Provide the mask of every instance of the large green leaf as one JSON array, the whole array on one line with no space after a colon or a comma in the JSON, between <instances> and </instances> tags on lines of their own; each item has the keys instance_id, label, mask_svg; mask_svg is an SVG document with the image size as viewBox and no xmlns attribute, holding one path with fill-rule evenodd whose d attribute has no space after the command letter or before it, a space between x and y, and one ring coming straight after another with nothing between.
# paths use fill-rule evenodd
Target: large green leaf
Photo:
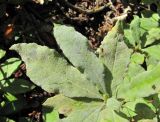
<instances>
[{"instance_id":1,"label":"large green leaf","mask_svg":"<svg viewBox=\"0 0 160 122\"><path fill-rule=\"evenodd\" d=\"M22 59L26 64L27 74L32 81L39 86L40 86L45 90L49 92L58 92L70 97L86 97L97 98L101 98L101 96L99 93L97 88L91 82L86 79L85 75L81 74L76 68L72 66L61 56L54 50L47 47L38 45L34 43L28 44L23 43L21 44L16 44L10 48L15 50L21 55Z\"/></svg>"},{"instance_id":2,"label":"large green leaf","mask_svg":"<svg viewBox=\"0 0 160 122\"><path fill-rule=\"evenodd\" d=\"M17 69L21 63L21 60L17 58L11 58L9 59L3 63L1 64L0 65L0 81L3 80L4 80L12 75Z\"/></svg>"},{"instance_id":3,"label":"large green leaf","mask_svg":"<svg viewBox=\"0 0 160 122\"><path fill-rule=\"evenodd\" d=\"M104 69L103 65L93 52L92 52L89 50L88 41L86 37L79 33L75 31L76 30L72 27L70 27L63 25L55 25L54 30L54 35L58 44L62 50L64 54L74 66L78 68L80 71L86 75L88 79L98 86L103 93L106 93L106 88L105 81L104 77L105 77L104 73Z\"/></svg>"},{"instance_id":4,"label":"large green leaf","mask_svg":"<svg viewBox=\"0 0 160 122\"><path fill-rule=\"evenodd\" d=\"M122 105L115 99L113 98L109 99L107 103L105 103L102 101L97 101L93 99L71 99L66 97L62 95L57 95L57 96L47 99L47 101L42 105L49 108L50 106L50 109L54 107L60 114L63 114L67 117L63 119L62 118L62 122L100 122L118 122L120 121L127 122L129 121L125 119L118 115L114 110L115 109L120 109L118 108Z\"/></svg>"},{"instance_id":5,"label":"large green leaf","mask_svg":"<svg viewBox=\"0 0 160 122\"><path fill-rule=\"evenodd\" d=\"M119 21L118 21L111 31L110 31L104 39L99 49L98 48L99 56L99 57L105 65L110 71L112 75L110 79L107 76L108 80L107 82L110 82L111 84L111 89L114 94L116 93L116 87L122 82L124 77L127 70L130 59L131 51L124 42L123 40L123 36L122 23ZM110 74L106 75L109 76L109 75ZM109 81L110 80L112 81Z\"/></svg>"},{"instance_id":6,"label":"large green leaf","mask_svg":"<svg viewBox=\"0 0 160 122\"><path fill-rule=\"evenodd\" d=\"M156 93L159 92L160 88L159 82L160 78L160 64L158 64L154 69L140 73L131 78L132 79L128 81L124 81L120 86L118 92L118 98L125 98L125 100L129 100L133 99L132 100L137 98L146 97L148 96Z\"/></svg>"},{"instance_id":7,"label":"large green leaf","mask_svg":"<svg viewBox=\"0 0 160 122\"><path fill-rule=\"evenodd\" d=\"M68 118L63 119L62 122L76 122L74 121L79 122L128 122L130 121L120 116L113 110L108 109L106 108L107 109L102 109L102 107L92 108L94 107L86 109L85 109L78 111L78 110L72 113L71 114Z\"/></svg>"},{"instance_id":8,"label":"large green leaf","mask_svg":"<svg viewBox=\"0 0 160 122\"><path fill-rule=\"evenodd\" d=\"M59 113L64 115L67 116L74 111L84 109L86 109L90 107L92 110L92 108L95 109L97 107L102 105L104 103L101 101L94 101L94 99L88 99L78 98L81 100L77 101L73 99L71 99L60 94L61 95L57 95L53 97L46 99L48 100L44 102L43 105L45 107L51 108L50 109L54 107L54 109L58 111Z\"/></svg>"}]
</instances>

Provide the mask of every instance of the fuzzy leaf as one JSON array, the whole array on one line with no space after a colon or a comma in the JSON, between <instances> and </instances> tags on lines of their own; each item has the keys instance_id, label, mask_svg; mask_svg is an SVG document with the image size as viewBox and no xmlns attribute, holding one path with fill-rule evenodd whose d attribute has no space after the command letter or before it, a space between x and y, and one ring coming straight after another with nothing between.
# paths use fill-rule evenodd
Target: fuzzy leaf
<instances>
[{"instance_id":1,"label":"fuzzy leaf","mask_svg":"<svg viewBox=\"0 0 160 122\"><path fill-rule=\"evenodd\" d=\"M131 78L138 74L139 73L141 73L145 71L143 67L140 65L136 63L132 62L131 62L128 67L127 76L128 74L129 78Z\"/></svg>"},{"instance_id":2,"label":"fuzzy leaf","mask_svg":"<svg viewBox=\"0 0 160 122\"><path fill-rule=\"evenodd\" d=\"M80 98L77 100L72 99L64 96L65 95L59 94L61 95L57 95L53 97L46 99L48 100L44 102L43 105L44 107L48 107L53 108L54 106L54 109L58 111L61 114L65 114L63 115L67 116L72 112L76 110L86 108L86 110L89 106L94 108L95 107L102 105L104 103L100 100L94 101L94 99L86 99Z\"/></svg>"},{"instance_id":3,"label":"fuzzy leaf","mask_svg":"<svg viewBox=\"0 0 160 122\"><path fill-rule=\"evenodd\" d=\"M135 41L132 35L132 33L130 29L125 29L124 32L125 38L127 38L127 42L132 45L135 46Z\"/></svg>"},{"instance_id":4,"label":"fuzzy leaf","mask_svg":"<svg viewBox=\"0 0 160 122\"><path fill-rule=\"evenodd\" d=\"M113 110L112 110L105 108L107 109L103 109L100 107L95 108L91 107L93 108L84 109L81 111L76 111L72 113L71 114L70 116L62 120L62 122L76 122L74 121L79 122L128 122L130 121L120 116Z\"/></svg>"},{"instance_id":5,"label":"fuzzy leaf","mask_svg":"<svg viewBox=\"0 0 160 122\"><path fill-rule=\"evenodd\" d=\"M99 49L98 48L99 56L99 57L105 65L108 68L112 75L109 76L111 77L110 80L112 81L106 81L111 83L111 89L113 93L116 93L116 88L123 80L125 73L126 73L128 64L129 64L131 52L126 45L123 40L123 36L122 23L119 21L118 21L111 31L110 31L104 39ZM107 78L109 79L108 76Z\"/></svg>"},{"instance_id":6,"label":"fuzzy leaf","mask_svg":"<svg viewBox=\"0 0 160 122\"><path fill-rule=\"evenodd\" d=\"M155 46L151 46L147 48L143 49L143 51L148 53L148 55L154 57L155 59L160 60L160 45L153 45Z\"/></svg>"},{"instance_id":7,"label":"fuzzy leaf","mask_svg":"<svg viewBox=\"0 0 160 122\"><path fill-rule=\"evenodd\" d=\"M10 48L15 50L21 55L22 59L26 64L27 74L32 81L37 85L42 87L42 89L46 90L46 91L54 93L54 92L58 92L62 93L67 96L72 97L86 97L97 98L101 98L101 96L95 86L90 82L86 79L85 75L81 74L77 69L73 67L61 56L54 50L47 47L38 45L34 43L28 44L23 43L21 44L16 44Z\"/></svg>"},{"instance_id":8,"label":"fuzzy leaf","mask_svg":"<svg viewBox=\"0 0 160 122\"><path fill-rule=\"evenodd\" d=\"M140 19L141 22L140 27L145 30L149 30L153 28L159 27L159 23L160 17L157 13L153 13L151 16L152 17L144 17Z\"/></svg>"},{"instance_id":9,"label":"fuzzy leaf","mask_svg":"<svg viewBox=\"0 0 160 122\"><path fill-rule=\"evenodd\" d=\"M155 42L160 42L160 28L154 28L150 30L149 30L148 34L149 33L147 36L147 40L145 44L145 46L147 46Z\"/></svg>"},{"instance_id":10,"label":"fuzzy leaf","mask_svg":"<svg viewBox=\"0 0 160 122\"><path fill-rule=\"evenodd\" d=\"M130 25L130 28L132 36L136 45L136 43L139 44L140 44L140 38L141 34L140 25L140 18L138 16L134 16L134 18Z\"/></svg>"},{"instance_id":11,"label":"fuzzy leaf","mask_svg":"<svg viewBox=\"0 0 160 122\"><path fill-rule=\"evenodd\" d=\"M145 56L144 54L136 53L134 53L131 57L131 62L138 64L143 64Z\"/></svg>"},{"instance_id":12,"label":"fuzzy leaf","mask_svg":"<svg viewBox=\"0 0 160 122\"><path fill-rule=\"evenodd\" d=\"M17 58L11 58L9 59L3 63L1 64L0 65L0 81L5 79L11 76L17 69L20 65L21 64L21 60Z\"/></svg>"},{"instance_id":13,"label":"fuzzy leaf","mask_svg":"<svg viewBox=\"0 0 160 122\"><path fill-rule=\"evenodd\" d=\"M156 116L156 110L152 104L153 103L148 103L150 102L141 98L139 99L134 100L136 101L130 101L124 104L123 107L123 113L127 114L127 116L132 117L134 117L134 120L139 122L139 120L144 119L148 119L153 120Z\"/></svg>"},{"instance_id":14,"label":"fuzzy leaf","mask_svg":"<svg viewBox=\"0 0 160 122\"><path fill-rule=\"evenodd\" d=\"M148 119L143 119L137 122L158 122L157 118L154 118L154 120Z\"/></svg>"},{"instance_id":15,"label":"fuzzy leaf","mask_svg":"<svg viewBox=\"0 0 160 122\"><path fill-rule=\"evenodd\" d=\"M62 122L99 122L116 122L120 121L120 120L124 122L128 122L127 120L117 115L114 111L112 107L112 105L116 107L115 108L119 107L119 103L114 99L110 99L108 104L104 105L106 104L102 101L97 101L93 99L72 99L66 97L62 95L57 95L57 96L47 99L47 101L42 105L46 107L48 107L46 106L53 108L53 107L60 113L65 115L67 117L63 119L62 118ZM106 106L109 105L109 107Z\"/></svg>"},{"instance_id":16,"label":"fuzzy leaf","mask_svg":"<svg viewBox=\"0 0 160 122\"><path fill-rule=\"evenodd\" d=\"M160 61L153 56L149 56L146 60L147 68L148 71L154 69L157 65L159 62Z\"/></svg>"},{"instance_id":17,"label":"fuzzy leaf","mask_svg":"<svg viewBox=\"0 0 160 122\"><path fill-rule=\"evenodd\" d=\"M89 47L87 38L78 32L76 32L74 28L63 25L55 25L54 30L54 35L58 44L66 57L70 60L69 61L83 73L87 76L88 79L98 86L103 93L106 93L106 88L104 76L104 69L103 65L93 52L92 52L87 48Z\"/></svg>"},{"instance_id":18,"label":"fuzzy leaf","mask_svg":"<svg viewBox=\"0 0 160 122\"><path fill-rule=\"evenodd\" d=\"M160 89L159 81L160 79L160 64L158 64L154 69L147 71L145 71L136 75L137 76L132 77L130 81L126 82L123 82L120 86L118 92L118 98L125 98L127 100L133 100L137 98L146 97L153 94L157 93Z\"/></svg>"},{"instance_id":19,"label":"fuzzy leaf","mask_svg":"<svg viewBox=\"0 0 160 122\"><path fill-rule=\"evenodd\" d=\"M59 120L59 113L53 109L51 109L48 107L42 107L43 116L43 120L46 122L58 122Z\"/></svg>"}]
</instances>

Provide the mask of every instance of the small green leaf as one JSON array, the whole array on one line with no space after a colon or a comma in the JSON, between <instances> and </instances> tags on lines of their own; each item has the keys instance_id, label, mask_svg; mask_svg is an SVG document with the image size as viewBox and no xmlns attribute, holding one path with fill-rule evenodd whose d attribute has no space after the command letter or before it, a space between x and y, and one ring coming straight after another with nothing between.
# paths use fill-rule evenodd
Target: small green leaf
<instances>
[{"instance_id":1,"label":"small green leaf","mask_svg":"<svg viewBox=\"0 0 160 122\"><path fill-rule=\"evenodd\" d=\"M120 110L120 109L122 105L123 104L116 99L114 98L110 98L108 99L106 104L108 109L115 110Z\"/></svg>"},{"instance_id":2,"label":"small green leaf","mask_svg":"<svg viewBox=\"0 0 160 122\"><path fill-rule=\"evenodd\" d=\"M58 122L59 120L59 113L53 109L46 106L42 108L43 116L43 120L46 122Z\"/></svg>"},{"instance_id":3,"label":"small green leaf","mask_svg":"<svg viewBox=\"0 0 160 122\"><path fill-rule=\"evenodd\" d=\"M4 56L6 52L4 50L0 49L0 59Z\"/></svg>"},{"instance_id":4,"label":"small green leaf","mask_svg":"<svg viewBox=\"0 0 160 122\"><path fill-rule=\"evenodd\" d=\"M129 78L131 78L140 73L144 72L145 71L143 67L140 65L136 63L132 62L131 62L128 67L127 76L128 74Z\"/></svg>"},{"instance_id":5,"label":"small green leaf","mask_svg":"<svg viewBox=\"0 0 160 122\"><path fill-rule=\"evenodd\" d=\"M9 77L17 70L21 63L21 60L17 58L11 58L9 59L3 63L1 64L0 65L0 81L1 81Z\"/></svg>"},{"instance_id":6,"label":"small green leaf","mask_svg":"<svg viewBox=\"0 0 160 122\"><path fill-rule=\"evenodd\" d=\"M138 16L134 16L134 18L130 25L130 27L131 33L135 43L136 44L140 45L141 42L140 41L141 34L140 25L140 18Z\"/></svg>"},{"instance_id":7,"label":"small green leaf","mask_svg":"<svg viewBox=\"0 0 160 122\"><path fill-rule=\"evenodd\" d=\"M158 14L157 13L153 13L150 17L144 17L140 19L141 24L140 27L145 30L150 30L150 29L159 27L159 22L160 18Z\"/></svg>"},{"instance_id":8,"label":"small green leaf","mask_svg":"<svg viewBox=\"0 0 160 122\"><path fill-rule=\"evenodd\" d=\"M17 98L13 95L10 93L4 93L3 95L6 100L10 102L17 100Z\"/></svg>"},{"instance_id":9,"label":"small green leaf","mask_svg":"<svg viewBox=\"0 0 160 122\"><path fill-rule=\"evenodd\" d=\"M153 56L150 55L148 58L146 58L147 69L148 71L154 69L157 65L159 62L159 60Z\"/></svg>"},{"instance_id":10,"label":"small green leaf","mask_svg":"<svg viewBox=\"0 0 160 122\"><path fill-rule=\"evenodd\" d=\"M145 56L144 54L137 53L133 53L131 57L131 62L138 64L143 64Z\"/></svg>"},{"instance_id":11,"label":"small green leaf","mask_svg":"<svg viewBox=\"0 0 160 122\"><path fill-rule=\"evenodd\" d=\"M160 89L159 81L160 79L160 62L154 69L147 71L145 71L136 75L133 77L132 77L130 81L125 81L120 85L117 95L118 98L125 98L127 100L133 100L137 98L146 97L150 95L158 93Z\"/></svg>"},{"instance_id":12,"label":"small green leaf","mask_svg":"<svg viewBox=\"0 0 160 122\"><path fill-rule=\"evenodd\" d=\"M158 60L160 60L160 45L153 45L155 46L151 46L147 48L143 49L143 51L148 53L148 55Z\"/></svg>"},{"instance_id":13,"label":"small green leaf","mask_svg":"<svg viewBox=\"0 0 160 122\"><path fill-rule=\"evenodd\" d=\"M132 35L132 33L130 29L125 29L124 32L125 38L127 38L127 43L128 43L135 47L136 45L135 44L135 40Z\"/></svg>"},{"instance_id":14,"label":"small green leaf","mask_svg":"<svg viewBox=\"0 0 160 122\"><path fill-rule=\"evenodd\" d=\"M147 32L149 33L147 36L147 40L145 44L145 46L147 46L151 44L156 42L160 42L160 28L153 28Z\"/></svg>"},{"instance_id":15,"label":"small green leaf","mask_svg":"<svg viewBox=\"0 0 160 122\"><path fill-rule=\"evenodd\" d=\"M136 101L131 101L126 103L123 105L123 109L122 112L124 113L129 117L135 117L133 118L137 120L136 121L143 119L141 118L149 119L153 119L156 115L155 113L156 111L153 105L147 101L141 98L139 99L134 100Z\"/></svg>"}]
</instances>

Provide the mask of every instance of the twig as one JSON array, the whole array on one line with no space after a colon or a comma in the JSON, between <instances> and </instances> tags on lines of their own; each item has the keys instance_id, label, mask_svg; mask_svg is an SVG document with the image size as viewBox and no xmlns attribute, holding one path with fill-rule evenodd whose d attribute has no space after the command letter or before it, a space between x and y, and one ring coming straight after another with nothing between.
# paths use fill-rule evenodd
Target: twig
<instances>
[{"instance_id":1,"label":"twig","mask_svg":"<svg viewBox=\"0 0 160 122\"><path fill-rule=\"evenodd\" d=\"M62 4L63 3L70 8L78 12L86 14L94 14L104 10L106 8L111 6L113 4L111 3L110 2L101 7L92 9L93 10L84 10L79 7L77 7L72 4L67 1L69 0L61 0Z\"/></svg>"}]
</instances>

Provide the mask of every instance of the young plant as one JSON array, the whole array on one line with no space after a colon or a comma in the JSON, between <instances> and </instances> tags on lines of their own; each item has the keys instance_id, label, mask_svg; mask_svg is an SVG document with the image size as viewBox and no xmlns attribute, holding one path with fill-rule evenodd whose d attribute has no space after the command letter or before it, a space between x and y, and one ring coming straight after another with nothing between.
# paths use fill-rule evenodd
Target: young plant
<instances>
[{"instance_id":1,"label":"young plant","mask_svg":"<svg viewBox=\"0 0 160 122\"><path fill-rule=\"evenodd\" d=\"M76 32L74 28L63 25L59 25L55 24L54 29L54 34L56 41L63 53L62 55L56 51L45 46L41 46L34 43L27 44L23 43L14 45L10 48L17 51L20 55L22 59L26 64L27 74L32 81L46 91L59 94L47 99L43 104L43 113L44 121L49 122L49 121L56 122L60 121L65 122L120 122L139 121L144 122L150 120L154 122L159 121L159 95L160 87L159 83L160 77L160 63L156 63L156 67L149 69L145 70L142 65L146 58L146 53L142 54L134 50L133 46L137 46L138 41L140 40L140 36L138 28L139 24L137 18L131 28L137 35L132 35L135 40L136 45L129 46L133 44L128 42L126 43L123 28L123 21L118 21L111 31L107 34L98 50L97 50L99 57L97 57L95 53L89 49L87 38L80 33ZM63 114L64 118L60 118L58 114Z\"/></svg>"}]
</instances>

